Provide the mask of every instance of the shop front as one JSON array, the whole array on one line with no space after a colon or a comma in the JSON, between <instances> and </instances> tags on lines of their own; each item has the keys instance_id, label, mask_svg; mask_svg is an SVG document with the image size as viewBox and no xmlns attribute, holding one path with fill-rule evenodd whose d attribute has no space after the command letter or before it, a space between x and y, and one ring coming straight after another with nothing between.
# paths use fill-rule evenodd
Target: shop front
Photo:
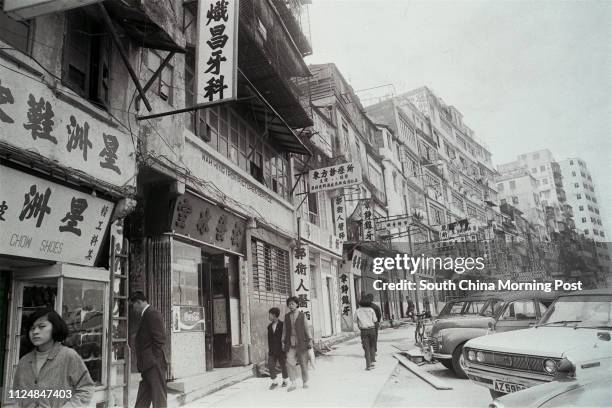
<instances>
[{"instance_id":1,"label":"shop front","mask_svg":"<svg viewBox=\"0 0 612 408\"><path fill-rule=\"evenodd\" d=\"M47 180L12 167L0 166L0 177L3 181L1 191L3 206L0 243L0 337L3 344L1 380L3 405L9 403L6 390L10 390L19 359L32 350L25 331L29 316L40 308L50 308L59 313L68 325L69 335L64 344L75 349L82 358L96 386L94 402L106 401L109 382L117 382L116 376L110 378L108 369L112 357L109 353L109 331L110 278L109 269L97 266L108 261L108 228L115 202Z\"/></svg>"},{"instance_id":2,"label":"shop front","mask_svg":"<svg viewBox=\"0 0 612 408\"><path fill-rule=\"evenodd\" d=\"M246 220L190 190L176 197L158 195L155 188L146 194L145 206L149 205L152 199L167 204L170 209L167 220L145 218L144 222L148 225L148 232L158 229L156 234L143 238L142 253L133 253L132 264L139 261L144 269L133 277L132 287L142 289L148 297L153 307L160 311L166 323L170 361L168 375L171 385L187 377L204 374L212 369L248 364L248 357L243 339L243 324L241 299L245 298L241 284L241 271L244 267ZM134 333L139 323L133 318L129 332Z\"/></svg>"}]
</instances>

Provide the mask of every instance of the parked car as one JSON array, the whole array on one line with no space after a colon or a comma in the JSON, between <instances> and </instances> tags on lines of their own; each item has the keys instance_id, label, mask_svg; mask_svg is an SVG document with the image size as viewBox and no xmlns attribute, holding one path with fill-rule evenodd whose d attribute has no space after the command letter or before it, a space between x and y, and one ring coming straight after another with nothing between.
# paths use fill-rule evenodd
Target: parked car
<instances>
[{"instance_id":1,"label":"parked car","mask_svg":"<svg viewBox=\"0 0 612 408\"><path fill-rule=\"evenodd\" d=\"M612 375L608 375L600 378L591 378L587 380L565 381L555 381L542 384L513 393L507 394L494 400L489 406L489 408L571 408L604 407L612 405Z\"/></svg>"},{"instance_id":2,"label":"parked car","mask_svg":"<svg viewBox=\"0 0 612 408\"><path fill-rule=\"evenodd\" d=\"M430 339L434 324L442 319L453 318L461 316L473 316L478 314L484 305L487 299L487 298L491 296L484 293L480 294L472 295L448 301L438 315L432 320L425 323L425 331L424 329L425 339ZM424 346L428 345L426 340Z\"/></svg>"},{"instance_id":3,"label":"parked car","mask_svg":"<svg viewBox=\"0 0 612 408\"><path fill-rule=\"evenodd\" d=\"M477 315L467 315L439 320L433 326L429 343L434 357L446 367L454 372L458 378L467 378L462 359L462 349L465 343L474 338L486 335L492 332L501 332L526 328L536 324L556 296L556 294L537 291L522 291L518 292L498 292L493 294L488 298L480 311Z\"/></svg>"},{"instance_id":4,"label":"parked car","mask_svg":"<svg viewBox=\"0 0 612 408\"><path fill-rule=\"evenodd\" d=\"M598 289L573 292L559 296L535 327L523 330L495 334L470 340L463 348L463 355L467 373L470 379L477 384L489 388L491 395L495 398L502 395L556 380L571 381L579 380L583 381L609 374L612 369L612 289Z\"/></svg>"}]
</instances>

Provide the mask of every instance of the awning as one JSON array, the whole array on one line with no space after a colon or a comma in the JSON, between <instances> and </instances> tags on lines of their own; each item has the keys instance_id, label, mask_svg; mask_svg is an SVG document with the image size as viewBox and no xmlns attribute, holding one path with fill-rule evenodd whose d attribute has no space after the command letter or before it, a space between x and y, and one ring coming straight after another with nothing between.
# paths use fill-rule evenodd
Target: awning
<instances>
[{"instance_id":1,"label":"awning","mask_svg":"<svg viewBox=\"0 0 612 408\"><path fill-rule=\"evenodd\" d=\"M256 120L262 127L267 129L269 137L273 140L273 145L279 145L281 151L286 151L292 153L311 156L311 152L276 110L270 104L258 90L243 75L239 75L242 83L239 86L239 99L246 98L250 98L243 104L249 104L249 108Z\"/></svg>"},{"instance_id":2,"label":"awning","mask_svg":"<svg viewBox=\"0 0 612 408\"><path fill-rule=\"evenodd\" d=\"M104 4L110 15L116 22L118 22L128 35L134 39L136 43L146 48L184 53L185 49L184 44L180 44L172 35L173 32L180 31L176 25L168 19L165 22L162 18L157 19L156 16L173 15L173 11L167 2L146 2L135 0L106 0Z\"/></svg>"}]
</instances>

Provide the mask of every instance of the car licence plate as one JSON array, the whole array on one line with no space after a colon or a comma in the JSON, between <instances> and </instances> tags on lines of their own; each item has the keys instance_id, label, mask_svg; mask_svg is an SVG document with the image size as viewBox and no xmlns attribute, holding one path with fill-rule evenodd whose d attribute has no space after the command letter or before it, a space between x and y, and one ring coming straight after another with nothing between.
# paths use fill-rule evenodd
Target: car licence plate
<instances>
[{"instance_id":1,"label":"car licence plate","mask_svg":"<svg viewBox=\"0 0 612 408\"><path fill-rule=\"evenodd\" d=\"M510 393L522 390L526 388L526 387L520 384L519 384L510 383L502 381L496 380L495 379L494 384L495 391L503 392L504 393Z\"/></svg>"}]
</instances>

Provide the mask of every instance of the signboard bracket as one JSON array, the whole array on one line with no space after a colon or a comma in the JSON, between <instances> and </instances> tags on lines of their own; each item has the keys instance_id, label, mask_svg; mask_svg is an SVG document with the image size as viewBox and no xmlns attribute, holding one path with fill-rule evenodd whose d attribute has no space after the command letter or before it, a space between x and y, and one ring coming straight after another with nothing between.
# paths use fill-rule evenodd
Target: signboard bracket
<instances>
[{"instance_id":1,"label":"signboard bracket","mask_svg":"<svg viewBox=\"0 0 612 408\"><path fill-rule=\"evenodd\" d=\"M175 54L175 52L171 50L168 54L148 81L143 87L143 91L145 94L155 81L161 74L163 70L170 61ZM135 101L137 109L138 110L140 98L140 95L137 95Z\"/></svg>"},{"instance_id":2,"label":"signboard bracket","mask_svg":"<svg viewBox=\"0 0 612 408\"><path fill-rule=\"evenodd\" d=\"M308 172L301 172L297 174L297 179L292 188L290 193L290 197L294 192L298 184L302 178L304 174L308 174ZM309 157L304 166L309 169L310 168L309 164L313 156L309 156ZM307 192L303 193L303 194L307 194Z\"/></svg>"}]
</instances>

